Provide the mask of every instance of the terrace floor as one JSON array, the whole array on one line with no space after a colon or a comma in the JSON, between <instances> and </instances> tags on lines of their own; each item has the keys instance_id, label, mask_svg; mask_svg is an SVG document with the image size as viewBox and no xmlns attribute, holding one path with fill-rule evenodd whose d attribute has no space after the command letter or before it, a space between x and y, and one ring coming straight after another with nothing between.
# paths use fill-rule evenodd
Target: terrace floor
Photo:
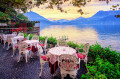
<instances>
[{"instance_id":1,"label":"terrace floor","mask_svg":"<svg viewBox=\"0 0 120 79\"><path fill-rule=\"evenodd\" d=\"M0 44L0 79L56 79L61 79L60 71L59 67L56 71L56 76L53 78L53 77L50 72L50 67L49 69L48 63L45 64L43 70L43 72L41 78L39 78L40 68L40 64L39 57L36 56L38 55L36 55L27 62L29 63L26 63L24 57L20 59L22 60L19 63L17 62L18 58L18 51L16 51L16 55L13 58L11 57L12 53L12 49L6 50L6 48L3 48L3 44ZM80 76L85 73L86 73L86 69L85 65L83 61L81 61L80 70L79 69L76 77L80 79ZM71 79L68 74L66 78L65 76L65 79Z\"/></svg>"}]
</instances>

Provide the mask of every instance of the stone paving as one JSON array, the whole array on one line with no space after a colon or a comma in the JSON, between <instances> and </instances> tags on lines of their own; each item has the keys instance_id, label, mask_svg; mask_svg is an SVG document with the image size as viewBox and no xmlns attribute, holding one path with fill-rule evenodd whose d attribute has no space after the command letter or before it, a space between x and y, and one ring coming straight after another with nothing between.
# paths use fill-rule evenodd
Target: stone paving
<instances>
[{"instance_id":1,"label":"stone paving","mask_svg":"<svg viewBox=\"0 0 120 79\"><path fill-rule=\"evenodd\" d=\"M11 57L12 53L12 49L7 50L6 51L7 45L6 48L3 48L3 44L0 44L0 79L61 79L60 71L59 67L56 71L56 76L54 77L51 75L49 65L48 67L48 63L45 64L43 70L43 72L41 78L39 78L40 69L40 65L39 56L38 58L36 54L33 58L32 57L29 61L28 59L28 63L26 63L24 57L20 59L22 60L19 63L17 62L18 58L18 50L16 51L16 55L13 57ZM76 75L77 79L81 79L80 78L81 75L86 73L86 69L85 65L83 61L81 61L80 70L78 70L77 77ZM66 79L71 79L68 74L65 78Z\"/></svg>"}]
</instances>

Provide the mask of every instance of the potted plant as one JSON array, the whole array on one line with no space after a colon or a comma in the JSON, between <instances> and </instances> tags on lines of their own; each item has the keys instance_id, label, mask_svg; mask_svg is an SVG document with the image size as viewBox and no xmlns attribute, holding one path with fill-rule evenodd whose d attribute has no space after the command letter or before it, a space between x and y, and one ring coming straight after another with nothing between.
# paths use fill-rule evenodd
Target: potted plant
<instances>
[{"instance_id":1,"label":"potted plant","mask_svg":"<svg viewBox=\"0 0 120 79\"><path fill-rule=\"evenodd\" d=\"M56 38L52 37L49 37L48 40L48 44L50 47L50 48L56 45L57 43L57 42Z\"/></svg>"}]
</instances>

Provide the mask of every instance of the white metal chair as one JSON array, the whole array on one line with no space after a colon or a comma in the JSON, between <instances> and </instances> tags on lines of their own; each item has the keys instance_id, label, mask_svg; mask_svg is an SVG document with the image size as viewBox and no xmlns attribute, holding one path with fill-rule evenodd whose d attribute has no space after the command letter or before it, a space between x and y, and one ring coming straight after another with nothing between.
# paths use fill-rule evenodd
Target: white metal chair
<instances>
[{"instance_id":1,"label":"white metal chair","mask_svg":"<svg viewBox=\"0 0 120 79\"><path fill-rule=\"evenodd\" d=\"M57 42L57 46L68 46L66 40L62 39L58 39Z\"/></svg>"},{"instance_id":2,"label":"white metal chair","mask_svg":"<svg viewBox=\"0 0 120 79\"><path fill-rule=\"evenodd\" d=\"M8 46L7 51L10 47L10 44L12 44L12 42L11 38L15 36L8 36L7 38L8 42Z\"/></svg>"},{"instance_id":3,"label":"white metal chair","mask_svg":"<svg viewBox=\"0 0 120 79\"><path fill-rule=\"evenodd\" d=\"M30 50L30 48L28 44L24 42L20 42L18 47L19 51L19 56L18 63L20 61L21 55L22 54L26 55L25 56L26 64L28 62L27 58L29 54Z\"/></svg>"},{"instance_id":4,"label":"white metal chair","mask_svg":"<svg viewBox=\"0 0 120 79\"><path fill-rule=\"evenodd\" d=\"M30 34L25 38L28 40L29 40Z\"/></svg>"},{"instance_id":5,"label":"white metal chair","mask_svg":"<svg viewBox=\"0 0 120 79\"><path fill-rule=\"evenodd\" d=\"M3 35L4 47L2 48L4 48L6 43L8 40L7 41L7 37L4 33Z\"/></svg>"},{"instance_id":6,"label":"white metal chair","mask_svg":"<svg viewBox=\"0 0 120 79\"><path fill-rule=\"evenodd\" d=\"M78 48L78 51L77 55L78 57L79 58L85 62L87 66L87 64L88 58L87 58L89 50L89 43L86 43L83 48ZM79 50L82 49L83 49L83 52L80 52Z\"/></svg>"},{"instance_id":7,"label":"white metal chair","mask_svg":"<svg viewBox=\"0 0 120 79\"><path fill-rule=\"evenodd\" d=\"M0 33L0 35L1 43L2 43L3 38L4 40L3 33Z\"/></svg>"},{"instance_id":8,"label":"white metal chair","mask_svg":"<svg viewBox=\"0 0 120 79\"><path fill-rule=\"evenodd\" d=\"M46 55L47 48L46 50L47 46L47 44L48 36L45 40L44 47L43 48L45 52Z\"/></svg>"},{"instance_id":9,"label":"white metal chair","mask_svg":"<svg viewBox=\"0 0 120 79\"><path fill-rule=\"evenodd\" d=\"M18 33L18 36L24 36L24 33Z\"/></svg>"},{"instance_id":10,"label":"white metal chair","mask_svg":"<svg viewBox=\"0 0 120 79\"><path fill-rule=\"evenodd\" d=\"M13 57L16 49L18 48L18 44L16 39L12 38L11 39L12 43L10 44L12 44L13 54L11 57Z\"/></svg>"},{"instance_id":11,"label":"white metal chair","mask_svg":"<svg viewBox=\"0 0 120 79\"><path fill-rule=\"evenodd\" d=\"M40 60L41 68L41 70L39 76L40 78L43 70L43 66L47 61L48 63L48 56L43 54L43 50L41 46L37 44L38 51Z\"/></svg>"},{"instance_id":12,"label":"white metal chair","mask_svg":"<svg viewBox=\"0 0 120 79\"><path fill-rule=\"evenodd\" d=\"M32 38L32 40L38 40L39 42L39 38L38 35L34 35Z\"/></svg>"},{"instance_id":13,"label":"white metal chair","mask_svg":"<svg viewBox=\"0 0 120 79\"><path fill-rule=\"evenodd\" d=\"M17 37L17 32L12 32L13 35L14 33Z\"/></svg>"},{"instance_id":14,"label":"white metal chair","mask_svg":"<svg viewBox=\"0 0 120 79\"><path fill-rule=\"evenodd\" d=\"M76 77L77 71L80 67L80 60L75 56L67 54L63 54L59 56L59 59L58 64L60 69L61 75L61 79L65 79L63 78L68 74L69 74L71 78L75 79Z\"/></svg>"}]
</instances>

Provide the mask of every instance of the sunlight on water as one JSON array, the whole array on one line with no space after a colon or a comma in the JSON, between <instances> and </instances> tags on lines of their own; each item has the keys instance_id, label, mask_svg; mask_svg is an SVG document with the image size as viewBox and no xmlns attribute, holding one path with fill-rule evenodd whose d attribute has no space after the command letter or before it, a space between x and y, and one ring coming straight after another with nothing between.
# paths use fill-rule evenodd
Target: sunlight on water
<instances>
[{"instance_id":1,"label":"sunlight on water","mask_svg":"<svg viewBox=\"0 0 120 79\"><path fill-rule=\"evenodd\" d=\"M96 31L94 29L90 28L83 28L79 29L81 28L78 29L77 27L73 26L64 26L64 28L61 26L50 26L52 27L42 29L40 35L43 36L49 36L47 37L52 36L57 38L58 39L63 37L61 36L65 36L68 37L68 41L74 41L75 42L85 44L83 43L89 42L91 44L95 44L98 39L98 35Z\"/></svg>"},{"instance_id":2,"label":"sunlight on water","mask_svg":"<svg viewBox=\"0 0 120 79\"><path fill-rule=\"evenodd\" d=\"M65 36L69 38L67 41L72 41L76 43L76 42L80 44L83 44L88 42L89 44L90 42L90 45L97 43L96 42L100 44L103 47L109 47L107 46L111 45L111 49L116 50L119 52L120 52L120 41L119 43L120 39L120 31L118 30L119 28L118 29L116 25L116 29L114 28L113 30L113 26L109 27L111 26L106 26L102 27L104 26L89 27L91 26L87 27L84 26L84 27L79 26L79 27L71 25L53 25L55 26L50 26L49 28L49 26L45 28L45 27L40 31L40 35L43 36L48 36L48 37L52 36L57 38L58 39L63 37L61 36ZM106 27L107 27L107 29L105 28Z\"/></svg>"}]
</instances>

